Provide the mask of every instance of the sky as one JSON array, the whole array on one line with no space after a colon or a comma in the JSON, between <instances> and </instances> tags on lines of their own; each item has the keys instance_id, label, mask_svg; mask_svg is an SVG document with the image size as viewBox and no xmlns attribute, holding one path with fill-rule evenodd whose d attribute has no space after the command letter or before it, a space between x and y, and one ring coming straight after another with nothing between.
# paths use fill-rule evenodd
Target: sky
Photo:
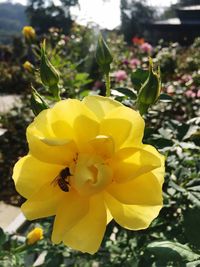
<instances>
[{"instance_id":1,"label":"sky","mask_svg":"<svg viewBox=\"0 0 200 267\"><path fill-rule=\"evenodd\" d=\"M120 0L111 0L107 1L97 0L79 0L80 5L80 9L76 8L72 8L72 14L77 17L77 22L81 23L82 24L86 24L89 22L94 22L98 24L102 27L104 28L112 29L116 27L120 24L120 10L119 8L120 4ZM147 3L152 6L155 6L160 8L168 6L177 2L177 0L147 0ZM26 4L26 0L11 0L11 2L18 2L22 4ZM0 2L6 1L4 0L0 0ZM60 0L55 0L55 2L57 1L58 2Z\"/></svg>"}]
</instances>

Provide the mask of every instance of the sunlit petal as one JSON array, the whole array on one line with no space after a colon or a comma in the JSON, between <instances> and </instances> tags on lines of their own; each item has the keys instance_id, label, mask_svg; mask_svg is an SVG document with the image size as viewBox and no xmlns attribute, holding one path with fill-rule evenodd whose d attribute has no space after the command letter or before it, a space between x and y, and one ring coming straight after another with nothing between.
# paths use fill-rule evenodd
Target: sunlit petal
<instances>
[{"instance_id":1,"label":"sunlit petal","mask_svg":"<svg viewBox=\"0 0 200 267\"><path fill-rule=\"evenodd\" d=\"M144 122L142 118L139 114L139 113L129 108L123 106L111 110L104 118L101 122L100 129L100 134L105 135L112 136L114 140L116 148L117 149L124 147L135 146L139 146L141 143L143 137L144 127Z\"/></svg>"},{"instance_id":2,"label":"sunlit petal","mask_svg":"<svg viewBox=\"0 0 200 267\"><path fill-rule=\"evenodd\" d=\"M123 204L121 203L110 195L105 193L105 197L106 203L114 219L118 224L127 229L134 230L138 230L147 228L149 226L153 219L157 217L161 208L162 208L162 205L150 206L152 205L129 205Z\"/></svg>"},{"instance_id":3,"label":"sunlit petal","mask_svg":"<svg viewBox=\"0 0 200 267\"><path fill-rule=\"evenodd\" d=\"M101 96L88 96L83 99L83 103L96 115L99 120L102 120L105 116L108 113L112 110L118 107L122 106L122 104L116 101L109 98L105 98Z\"/></svg>"},{"instance_id":4,"label":"sunlit petal","mask_svg":"<svg viewBox=\"0 0 200 267\"><path fill-rule=\"evenodd\" d=\"M16 187L17 191L22 195L27 198L31 196L36 192L37 192L39 188L48 182L52 181L59 173L61 171L63 167L62 165L50 164L40 161L32 156L31 155L27 155L19 160L15 165L13 172L13 177Z\"/></svg>"},{"instance_id":5,"label":"sunlit petal","mask_svg":"<svg viewBox=\"0 0 200 267\"><path fill-rule=\"evenodd\" d=\"M91 254L93 254L98 250L103 238L104 233L106 228L107 219L106 210L103 200L100 196L96 195L95 196L90 198L89 210L88 212L75 226L65 233L63 240L64 243L69 246L75 249L77 249L83 252L87 252Z\"/></svg>"}]
</instances>

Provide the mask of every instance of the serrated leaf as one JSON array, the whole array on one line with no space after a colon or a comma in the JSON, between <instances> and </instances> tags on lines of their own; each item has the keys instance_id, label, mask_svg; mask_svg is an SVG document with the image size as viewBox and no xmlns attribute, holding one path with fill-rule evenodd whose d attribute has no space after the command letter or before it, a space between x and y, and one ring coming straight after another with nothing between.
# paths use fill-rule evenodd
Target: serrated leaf
<instances>
[{"instance_id":1,"label":"serrated leaf","mask_svg":"<svg viewBox=\"0 0 200 267\"><path fill-rule=\"evenodd\" d=\"M147 246L147 250L154 254L159 260L166 261L179 261L181 260L187 262L193 261L199 259L200 259L200 255L195 253L186 245L169 241L159 241L151 243Z\"/></svg>"}]
</instances>

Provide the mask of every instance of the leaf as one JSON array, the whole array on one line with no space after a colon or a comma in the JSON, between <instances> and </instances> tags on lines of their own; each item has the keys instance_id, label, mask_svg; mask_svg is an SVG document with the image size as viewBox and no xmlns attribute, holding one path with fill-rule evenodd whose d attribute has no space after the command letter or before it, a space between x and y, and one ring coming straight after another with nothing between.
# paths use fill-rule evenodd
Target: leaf
<instances>
[{"instance_id":1,"label":"leaf","mask_svg":"<svg viewBox=\"0 0 200 267\"><path fill-rule=\"evenodd\" d=\"M165 139L171 140L173 136L172 133L173 132L169 129L160 128L158 131L161 136Z\"/></svg>"},{"instance_id":2,"label":"leaf","mask_svg":"<svg viewBox=\"0 0 200 267\"><path fill-rule=\"evenodd\" d=\"M200 259L200 255L195 253L186 245L169 241L156 241L158 242L154 242L148 245L146 249L155 255L159 260L166 261L179 261L181 260L187 262L193 261L199 259Z\"/></svg>"},{"instance_id":3,"label":"leaf","mask_svg":"<svg viewBox=\"0 0 200 267\"><path fill-rule=\"evenodd\" d=\"M131 88L119 87L120 88L115 88L115 90L124 95L129 97L134 100L138 97L137 96L136 94ZM113 93L113 90L112 91Z\"/></svg>"},{"instance_id":4,"label":"leaf","mask_svg":"<svg viewBox=\"0 0 200 267\"><path fill-rule=\"evenodd\" d=\"M0 228L0 247L5 243L6 239L6 235L1 227Z\"/></svg>"},{"instance_id":5,"label":"leaf","mask_svg":"<svg viewBox=\"0 0 200 267\"><path fill-rule=\"evenodd\" d=\"M186 134L184 135L183 140L189 139L190 138L194 135L198 133L199 127L197 126L190 126Z\"/></svg>"},{"instance_id":6,"label":"leaf","mask_svg":"<svg viewBox=\"0 0 200 267\"><path fill-rule=\"evenodd\" d=\"M159 97L159 100L163 102L172 102L173 100L171 96L167 94L163 93L161 93Z\"/></svg>"},{"instance_id":7,"label":"leaf","mask_svg":"<svg viewBox=\"0 0 200 267\"><path fill-rule=\"evenodd\" d=\"M200 208L196 207L193 208L185 210L183 214L184 218L184 221L185 235L190 243L195 246L199 248L200 248L200 237L199 233L200 217ZM199 194L199 198L200 196L200 185L198 188Z\"/></svg>"},{"instance_id":8,"label":"leaf","mask_svg":"<svg viewBox=\"0 0 200 267\"><path fill-rule=\"evenodd\" d=\"M139 91L139 90L144 82L147 80L149 73L149 71L148 70L138 69L136 71L132 72L131 76L131 80L134 88L135 90Z\"/></svg>"}]
</instances>

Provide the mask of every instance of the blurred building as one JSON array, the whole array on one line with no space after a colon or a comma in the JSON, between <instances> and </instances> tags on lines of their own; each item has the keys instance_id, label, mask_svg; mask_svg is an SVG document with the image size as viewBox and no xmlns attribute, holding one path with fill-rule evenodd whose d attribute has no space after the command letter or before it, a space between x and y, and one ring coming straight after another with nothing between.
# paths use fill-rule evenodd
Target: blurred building
<instances>
[{"instance_id":1,"label":"blurred building","mask_svg":"<svg viewBox=\"0 0 200 267\"><path fill-rule=\"evenodd\" d=\"M157 21L150 25L150 27L152 31L152 42L156 42L160 39L165 39L163 40L169 41L178 42L185 45L192 43L195 38L199 36L200 38L200 5L195 5L197 6L190 6L178 8L176 9L176 13L177 17L165 20Z\"/></svg>"}]
</instances>

